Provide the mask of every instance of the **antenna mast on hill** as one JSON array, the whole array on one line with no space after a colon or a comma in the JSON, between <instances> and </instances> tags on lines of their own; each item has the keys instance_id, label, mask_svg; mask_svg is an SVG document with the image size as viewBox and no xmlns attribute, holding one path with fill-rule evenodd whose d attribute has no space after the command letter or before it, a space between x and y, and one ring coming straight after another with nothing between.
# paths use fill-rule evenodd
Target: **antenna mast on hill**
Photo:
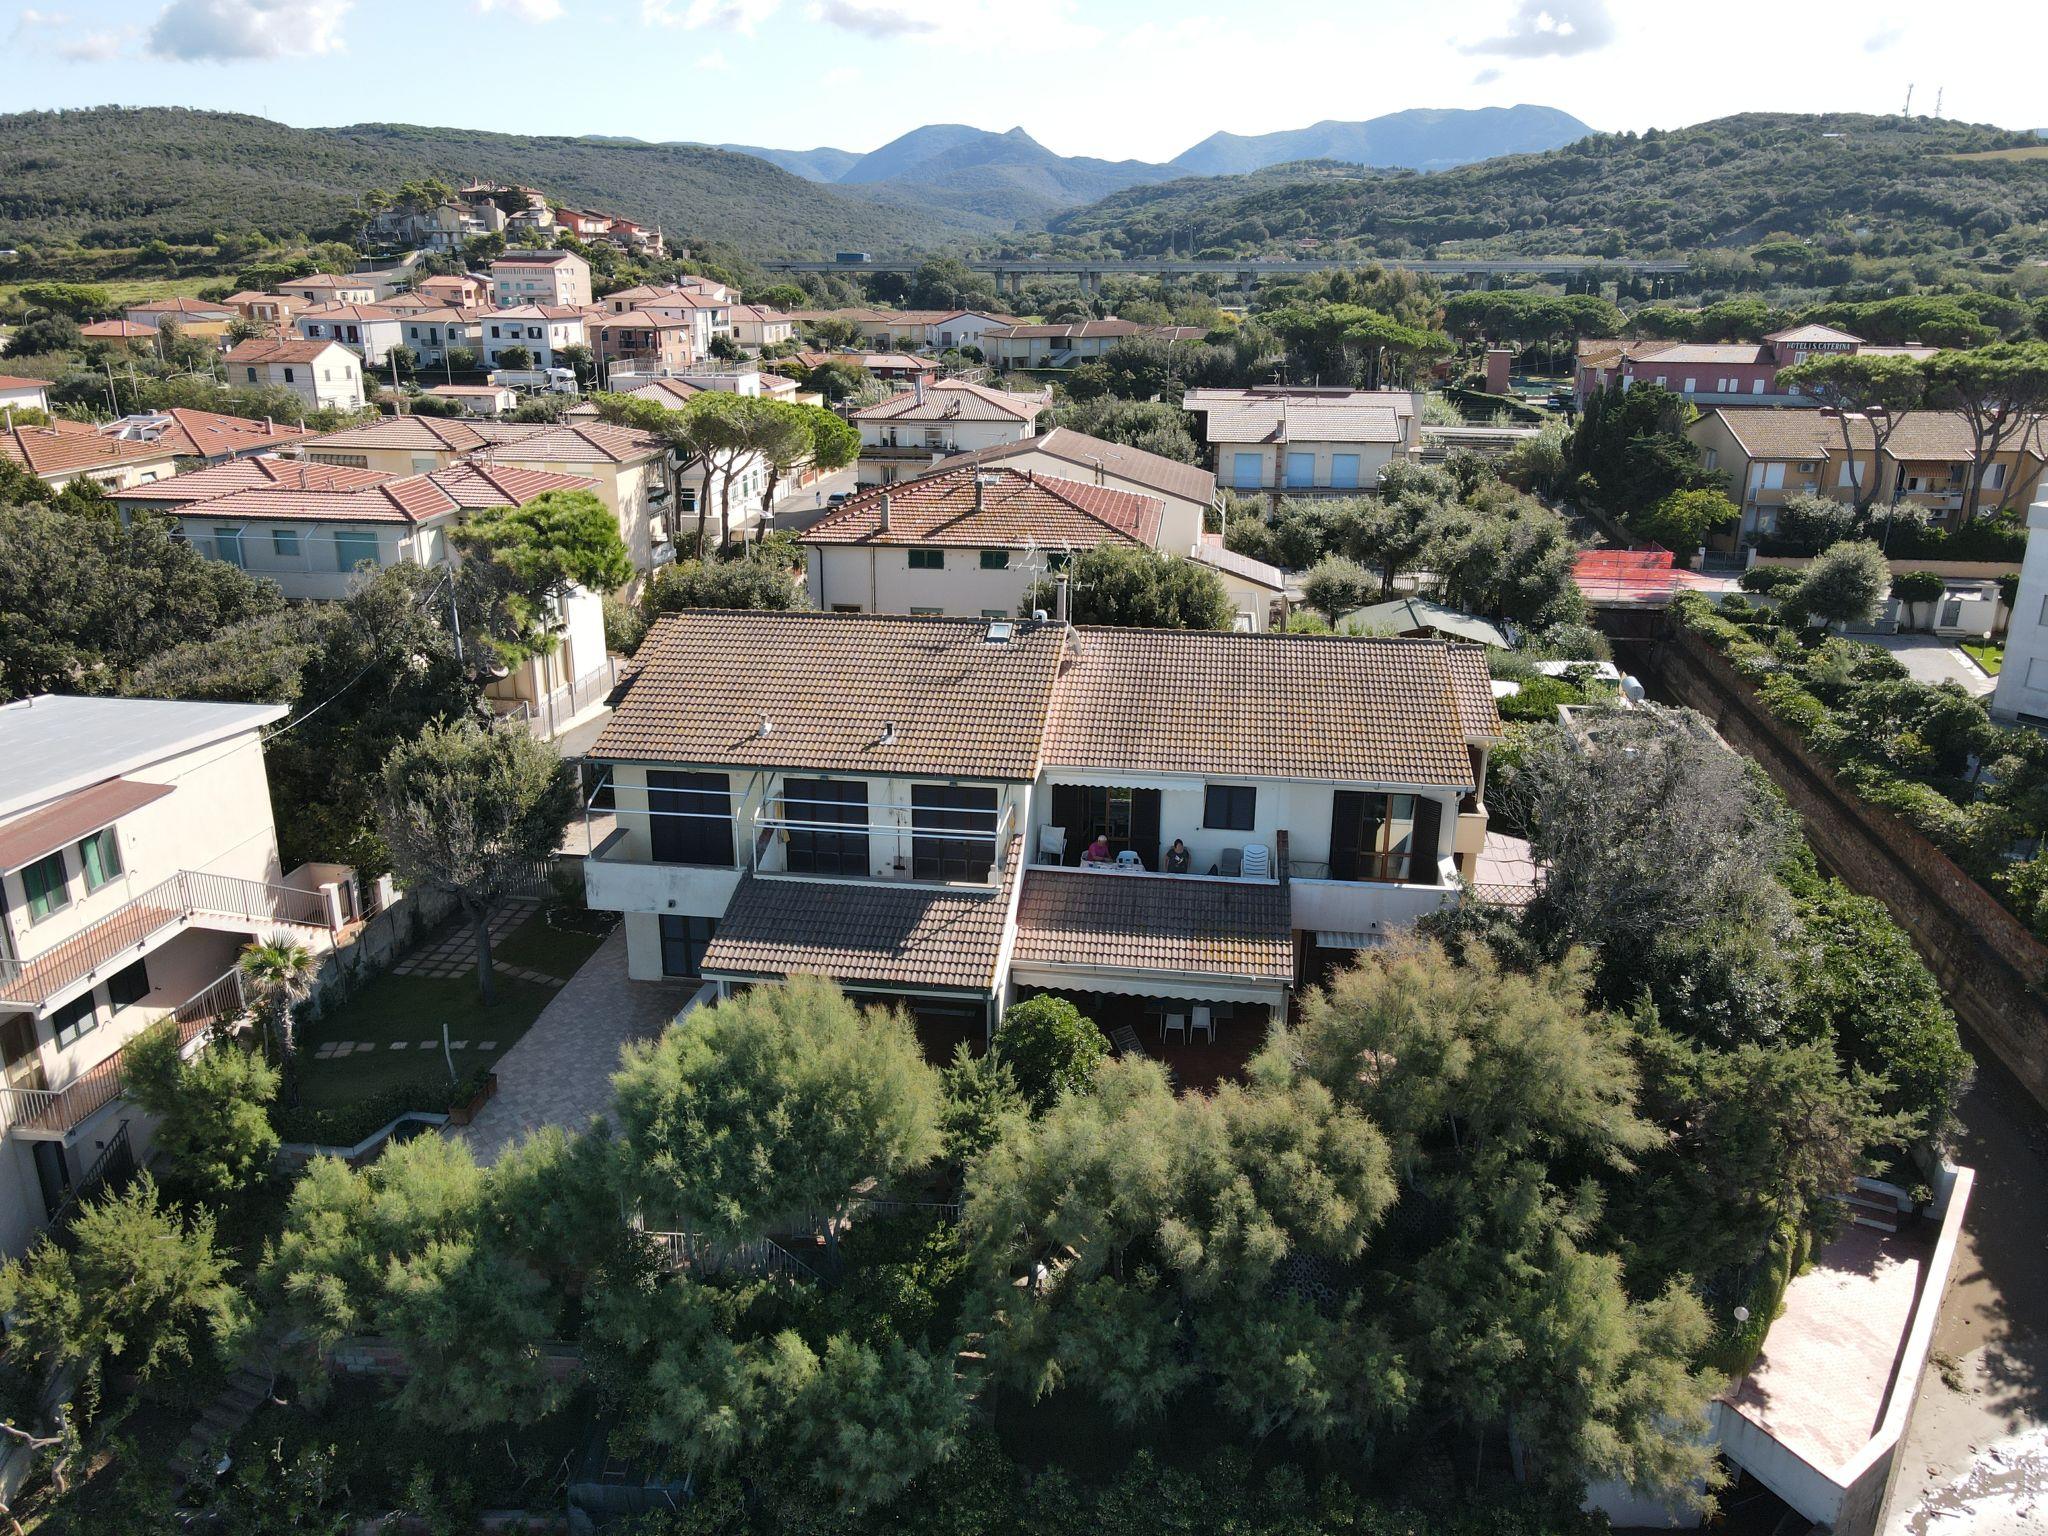
<instances>
[{"instance_id":1,"label":"antenna mast on hill","mask_svg":"<svg viewBox=\"0 0 2048 1536\"><path fill-rule=\"evenodd\" d=\"M1910 82L1906 94L1905 103L1901 115L1908 117L1910 116L1911 101L1914 87Z\"/></svg>"},{"instance_id":2,"label":"antenna mast on hill","mask_svg":"<svg viewBox=\"0 0 2048 1536\"><path fill-rule=\"evenodd\" d=\"M1937 92L1937 99L1933 115L1938 121L1942 115L1942 104L1945 87L1938 87Z\"/></svg>"}]
</instances>

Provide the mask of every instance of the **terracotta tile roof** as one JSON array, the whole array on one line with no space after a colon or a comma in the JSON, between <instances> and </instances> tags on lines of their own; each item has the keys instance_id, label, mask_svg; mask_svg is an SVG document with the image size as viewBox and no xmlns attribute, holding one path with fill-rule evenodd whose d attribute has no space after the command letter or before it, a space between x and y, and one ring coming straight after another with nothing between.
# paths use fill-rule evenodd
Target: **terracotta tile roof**
<instances>
[{"instance_id":1,"label":"terracotta tile roof","mask_svg":"<svg viewBox=\"0 0 2048 1536\"><path fill-rule=\"evenodd\" d=\"M663 377L655 379L646 384L625 392L629 398L650 399L672 408L680 408L689 398L705 392L702 388L680 379Z\"/></svg>"},{"instance_id":2,"label":"terracotta tile roof","mask_svg":"<svg viewBox=\"0 0 2048 1536\"><path fill-rule=\"evenodd\" d=\"M1208 412L1224 406L1285 402L1294 407L1334 404L1390 410L1399 418L1414 415L1418 396L1405 390L1361 390L1338 386L1256 385L1241 387L1194 388L1184 392L1181 408L1191 412Z\"/></svg>"},{"instance_id":3,"label":"terracotta tile roof","mask_svg":"<svg viewBox=\"0 0 2048 1536\"><path fill-rule=\"evenodd\" d=\"M1149 333L1158 328L1113 317L1064 323L1042 324L1020 324L994 328L985 334L992 339L1045 339L1070 340L1131 337Z\"/></svg>"},{"instance_id":4,"label":"terracotta tile roof","mask_svg":"<svg viewBox=\"0 0 2048 1536\"><path fill-rule=\"evenodd\" d=\"M187 297L172 297L125 306L123 312L126 317L142 314L226 321L233 318L234 311L228 304L207 302Z\"/></svg>"},{"instance_id":5,"label":"terracotta tile roof","mask_svg":"<svg viewBox=\"0 0 2048 1536\"><path fill-rule=\"evenodd\" d=\"M28 389L45 390L51 387L51 381L21 376L0 375L0 391L15 391Z\"/></svg>"},{"instance_id":6,"label":"terracotta tile roof","mask_svg":"<svg viewBox=\"0 0 2048 1536\"><path fill-rule=\"evenodd\" d=\"M364 289L375 290L376 283L374 278L357 275L310 274L305 276L288 280L283 286L306 289L347 290L353 291Z\"/></svg>"},{"instance_id":7,"label":"terracotta tile roof","mask_svg":"<svg viewBox=\"0 0 2048 1536\"><path fill-rule=\"evenodd\" d=\"M153 338L156 334L153 327L122 319L93 322L80 327L80 335L87 340L132 340Z\"/></svg>"},{"instance_id":8,"label":"terracotta tile roof","mask_svg":"<svg viewBox=\"0 0 2048 1536\"><path fill-rule=\"evenodd\" d=\"M853 414L856 421L955 420L999 421L1003 420L1032 421L1050 404L1046 395L1007 392L977 383L942 379L926 385L922 402L914 390L900 394Z\"/></svg>"},{"instance_id":9,"label":"terracotta tile roof","mask_svg":"<svg viewBox=\"0 0 2048 1536\"><path fill-rule=\"evenodd\" d=\"M1204 533L1190 556L1198 562L1277 592L1285 592L1285 573L1282 569L1227 548L1220 533Z\"/></svg>"},{"instance_id":10,"label":"terracotta tile roof","mask_svg":"<svg viewBox=\"0 0 2048 1536\"><path fill-rule=\"evenodd\" d=\"M168 424L150 440L173 446L180 455L212 460L243 453L267 451L312 435L301 427L185 408L172 408L159 414L169 418Z\"/></svg>"},{"instance_id":11,"label":"terracotta tile roof","mask_svg":"<svg viewBox=\"0 0 2048 1536\"><path fill-rule=\"evenodd\" d=\"M462 453L477 452L489 445L471 424L452 418L407 415L387 418L313 438L305 446L310 453L334 449L434 450Z\"/></svg>"},{"instance_id":12,"label":"terracotta tile roof","mask_svg":"<svg viewBox=\"0 0 2048 1536\"><path fill-rule=\"evenodd\" d=\"M1751 459L1818 460L1843 454L1840 418L1811 407L1719 407L1715 412ZM1886 442L1886 457L1893 460L1969 462L1974 456L1974 438L1966 419L1957 412L1919 411L1901 416ZM2023 446L2037 456L2048 457L2048 424L2037 424L2029 435L2015 432L2000 442L1997 452L2006 453ZM1867 421L1851 417L1850 438L1859 453L1868 453L1873 440Z\"/></svg>"},{"instance_id":13,"label":"terracotta tile roof","mask_svg":"<svg viewBox=\"0 0 2048 1536\"><path fill-rule=\"evenodd\" d=\"M1476 643L1449 643L1447 651L1455 698L1462 727L1468 736L1491 739L1500 739L1504 732L1493 690L1484 646Z\"/></svg>"},{"instance_id":14,"label":"terracotta tile roof","mask_svg":"<svg viewBox=\"0 0 2048 1536\"><path fill-rule=\"evenodd\" d=\"M309 363L318 359L327 349L340 345L329 338L308 339L300 338L252 338L239 343L226 354L226 361L232 364L251 365L273 363Z\"/></svg>"},{"instance_id":15,"label":"terracotta tile roof","mask_svg":"<svg viewBox=\"0 0 2048 1536\"><path fill-rule=\"evenodd\" d=\"M490 318L525 319L542 319L550 321L581 320L595 313L579 306L549 305L527 303L490 312Z\"/></svg>"},{"instance_id":16,"label":"terracotta tile roof","mask_svg":"<svg viewBox=\"0 0 2048 1536\"><path fill-rule=\"evenodd\" d=\"M1057 626L1017 622L1007 643L990 643L987 622L958 619L839 614L695 611L658 618L636 654L637 673L589 755L601 760L860 771L879 775L929 773L1018 781L1035 778L1064 634ZM716 686L706 686L710 659L715 658Z\"/></svg>"},{"instance_id":17,"label":"terracotta tile roof","mask_svg":"<svg viewBox=\"0 0 2048 1536\"><path fill-rule=\"evenodd\" d=\"M1078 482L1003 468L969 467L861 492L800 535L806 544L1083 549L1118 540L1149 548L1155 546L1164 507L1154 498ZM889 528L880 526L884 501L889 507Z\"/></svg>"},{"instance_id":18,"label":"terracotta tile roof","mask_svg":"<svg viewBox=\"0 0 2048 1536\"><path fill-rule=\"evenodd\" d=\"M574 253L558 250L538 250L534 251L509 252L491 261L493 270L500 266L552 266L561 264L573 258Z\"/></svg>"},{"instance_id":19,"label":"terracotta tile roof","mask_svg":"<svg viewBox=\"0 0 2048 1536\"><path fill-rule=\"evenodd\" d=\"M841 363L879 373L937 373L940 365L934 360L900 352L880 353L873 352L800 350L795 354L796 360L806 368L814 368L827 363Z\"/></svg>"},{"instance_id":20,"label":"terracotta tile roof","mask_svg":"<svg viewBox=\"0 0 2048 1536\"><path fill-rule=\"evenodd\" d=\"M1449 643L1423 640L1086 628L1078 631L1076 653L1061 675L1047 729L1046 762L1091 768L1470 788L1472 777Z\"/></svg>"},{"instance_id":21,"label":"terracotta tile roof","mask_svg":"<svg viewBox=\"0 0 2048 1536\"><path fill-rule=\"evenodd\" d=\"M1627 355L1637 362L1673 365L1767 365L1776 361L1769 348L1759 343L1659 343L1655 351L1641 352L1631 348Z\"/></svg>"},{"instance_id":22,"label":"terracotta tile roof","mask_svg":"<svg viewBox=\"0 0 2048 1536\"><path fill-rule=\"evenodd\" d=\"M1108 475L1135 482L1166 496L1207 504L1215 497L1215 474L1196 466L1057 426L1042 435L1017 442L1000 444L946 458L933 466L934 474L973 464L1001 464L1013 460L1045 456L1074 466L1084 472L1075 478L1090 479L1097 464Z\"/></svg>"},{"instance_id":23,"label":"terracotta tile roof","mask_svg":"<svg viewBox=\"0 0 2048 1536\"><path fill-rule=\"evenodd\" d=\"M1822 324L1809 323L1769 334L1763 339L1768 342L1843 343L1861 344L1863 339L1851 333Z\"/></svg>"},{"instance_id":24,"label":"terracotta tile roof","mask_svg":"<svg viewBox=\"0 0 2048 1536\"><path fill-rule=\"evenodd\" d=\"M90 428L79 430L77 425L17 426L10 430L0 429L0 457L5 457L40 478L127 465L165 462L177 453L174 447L158 443L131 442L97 433Z\"/></svg>"},{"instance_id":25,"label":"terracotta tile roof","mask_svg":"<svg viewBox=\"0 0 2048 1536\"><path fill-rule=\"evenodd\" d=\"M994 987L1021 839L1011 839L999 883L985 887L939 889L881 881L839 883L744 875L701 960L705 973L744 978L816 972L849 983L883 983L988 993Z\"/></svg>"},{"instance_id":26,"label":"terracotta tile roof","mask_svg":"<svg viewBox=\"0 0 2048 1536\"><path fill-rule=\"evenodd\" d=\"M113 493L117 501L188 505L212 500L244 490L278 488L290 490L341 492L363 489L395 478L389 474L361 468L263 456L249 456Z\"/></svg>"},{"instance_id":27,"label":"terracotta tile roof","mask_svg":"<svg viewBox=\"0 0 2048 1536\"><path fill-rule=\"evenodd\" d=\"M587 478L464 461L442 469L399 479L388 478L356 491L301 491L288 485L239 491L184 509L185 516L233 519L365 521L416 524L465 511L524 503L553 490L595 490L595 484Z\"/></svg>"},{"instance_id":28,"label":"terracotta tile roof","mask_svg":"<svg viewBox=\"0 0 2048 1536\"><path fill-rule=\"evenodd\" d=\"M664 316L637 309L616 313L606 312L590 317L590 326L594 329L625 328L658 329L694 329L692 322L673 316Z\"/></svg>"},{"instance_id":29,"label":"terracotta tile roof","mask_svg":"<svg viewBox=\"0 0 2048 1536\"><path fill-rule=\"evenodd\" d=\"M416 292L395 294L379 302L381 306L394 311L407 313L409 317L422 310L436 308L436 301Z\"/></svg>"},{"instance_id":30,"label":"terracotta tile roof","mask_svg":"<svg viewBox=\"0 0 2048 1536\"><path fill-rule=\"evenodd\" d=\"M1012 964L1124 969L1208 978L1228 977L1290 984L1295 969L1288 890L1279 884L1187 878L1151 878L1100 871L1032 866L1024 872Z\"/></svg>"},{"instance_id":31,"label":"terracotta tile roof","mask_svg":"<svg viewBox=\"0 0 2048 1536\"><path fill-rule=\"evenodd\" d=\"M1289 442L1398 443L1403 438L1397 413L1388 407L1333 401L1247 401L1217 405L1208 410L1205 435L1210 443L1280 443Z\"/></svg>"},{"instance_id":32,"label":"terracotta tile roof","mask_svg":"<svg viewBox=\"0 0 2048 1536\"><path fill-rule=\"evenodd\" d=\"M660 455L666 450L658 435L640 429L596 421L573 423L537 423L477 422L474 429L501 459L519 459L572 464L635 464Z\"/></svg>"}]
</instances>

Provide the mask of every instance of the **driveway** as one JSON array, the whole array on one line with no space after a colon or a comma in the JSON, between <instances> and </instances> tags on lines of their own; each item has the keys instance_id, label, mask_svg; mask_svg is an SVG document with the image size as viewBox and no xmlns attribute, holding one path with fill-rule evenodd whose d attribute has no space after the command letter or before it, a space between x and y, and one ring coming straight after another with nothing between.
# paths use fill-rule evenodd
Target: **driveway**
<instances>
[{"instance_id":1,"label":"driveway","mask_svg":"<svg viewBox=\"0 0 2048 1536\"><path fill-rule=\"evenodd\" d=\"M481 1163L494 1162L501 1152L547 1124L579 1130L610 1109L612 1094L610 1080L627 1041L654 1038L696 990L688 983L638 982L627 979L624 926L614 931L497 1064L498 1091L469 1126L455 1133L467 1140Z\"/></svg>"},{"instance_id":2,"label":"driveway","mask_svg":"<svg viewBox=\"0 0 2048 1536\"><path fill-rule=\"evenodd\" d=\"M1948 1293L1937 1322L1934 1349L1954 1362L1945 1383L1939 1360L1923 1373L1912 1419L1897 1462L1884 1530L1887 1536L2016 1536L2048 1529L2048 1202L2048 1123L2041 1108L1977 1040L1966 1035L1964 1043L1978 1062L1978 1077L1963 1102L1954 1160L1975 1168L1977 1178Z\"/></svg>"},{"instance_id":3,"label":"driveway","mask_svg":"<svg viewBox=\"0 0 2048 1536\"><path fill-rule=\"evenodd\" d=\"M1995 688L1995 680L1977 667L1956 644L1935 636L1923 634L1856 634L1850 638L1882 648L1894 655L1916 680L1932 684L1956 682L1974 696L1988 696Z\"/></svg>"}]
</instances>

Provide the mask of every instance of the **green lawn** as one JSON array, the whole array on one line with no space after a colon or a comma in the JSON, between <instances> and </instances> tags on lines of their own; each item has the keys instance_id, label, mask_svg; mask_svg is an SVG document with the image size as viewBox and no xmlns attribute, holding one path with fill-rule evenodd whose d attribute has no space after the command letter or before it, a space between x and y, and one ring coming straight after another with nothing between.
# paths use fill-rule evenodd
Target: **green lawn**
<instances>
[{"instance_id":1,"label":"green lawn","mask_svg":"<svg viewBox=\"0 0 2048 1536\"><path fill-rule=\"evenodd\" d=\"M2004 648L2002 644L1991 642L1963 642L1962 647L1989 675L1996 676L2000 673Z\"/></svg>"},{"instance_id":2,"label":"green lawn","mask_svg":"<svg viewBox=\"0 0 2048 1536\"><path fill-rule=\"evenodd\" d=\"M431 1075L445 1078L447 1067L439 1042L444 1021L451 1042L467 1042L453 1054L460 1076L491 1064L524 1034L557 989L501 975L496 977L496 1002L488 1009L481 1005L473 972L451 980L386 973L305 1030L300 1045L301 1101L310 1108L341 1108L378 1092ZM329 1041L367 1042L375 1048L321 1060L317 1048ZM479 1048L482 1041L494 1042L490 1050Z\"/></svg>"},{"instance_id":3,"label":"green lawn","mask_svg":"<svg viewBox=\"0 0 2048 1536\"><path fill-rule=\"evenodd\" d=\"M566 980L572 977L604 941L601 935L570 931L550 925L545 913L539 913L495 945L493 956L509 965L534 970Z\"/></svg>"},{"instance_id":4,"label":"green lawn","mask_svg":"<svg viewBox=\"0 0 2048 1536\"><path fill-rule=\"evenodd\" d=\"M200 289L219 285L228 280L219 273L171 277L119 278L102 280L82 279L94 286L105 287L114 305L123 306L172 297L197 297ZM0 285L0 302L12 300L23 283ZM26 279L30 283L55 279Z\"/></svg>"}]
</instances>

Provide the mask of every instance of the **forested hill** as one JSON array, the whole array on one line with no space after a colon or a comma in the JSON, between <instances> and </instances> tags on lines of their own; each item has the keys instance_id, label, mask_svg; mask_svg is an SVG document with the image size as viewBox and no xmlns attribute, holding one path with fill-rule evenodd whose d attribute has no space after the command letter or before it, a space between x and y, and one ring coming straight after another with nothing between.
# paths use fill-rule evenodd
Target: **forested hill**
<instances>
[{"instance_id":1,"label":"forested hill","mask_svg":"<svg viewBox=\"0 0 2048 1536\"><path fill-rule=\"evenodd\" d=\"M524 136L391 124L300 130L253 116L177 109L97 109L0 115L0 240L33 244L73 241L112 245L207 242L215 232L305 233L322 239L350 233L357 194L432 174L449 180L477 175L520 181L562 198L662 227L678 243L709 238L759 254L818 254L848 245L887 252L935 244L958 230L942 214L874 205L833 192L751 157L700 146Z\"/></svg>"},{"instance_id":2,"label":"forested hill","mask_svg":"<svg viewBox=\"0 0 2048 1536\"><path fill-rule=\"evenodd\" d=\"M1185 180L1127 190L1051 220L1056 233L1088 237L1132 256L1164 253L1174 240L1231 255L1312 248L1330 254L1411 255L1450 241L1460 250L1517 253L1657 254L1754 243L1772 232L1870 242L1879 253L1958 251L1987 243L2040 246L2022 234L2048 220L2048 159L1985 154L2036 142L2024 134L1950 121L1854 115L1745 114L1670 132L1598 135L1547 153L1506 157L1426 175L1320 164L1277 167L1248 176Z\"/></svg>"}]
</instances>

